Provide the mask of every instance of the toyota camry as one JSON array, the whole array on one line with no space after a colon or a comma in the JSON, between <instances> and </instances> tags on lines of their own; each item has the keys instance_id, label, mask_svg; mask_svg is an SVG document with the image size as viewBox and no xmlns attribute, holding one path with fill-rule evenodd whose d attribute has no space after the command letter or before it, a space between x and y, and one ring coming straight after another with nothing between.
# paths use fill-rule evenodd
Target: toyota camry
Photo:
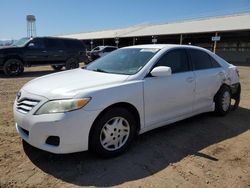
<instances>
[{"instance_id":1,"label":"toyota camry","mask_svg":"<svg viewBox=\"0 0 250 188\"><path fill-rule=\"evenodd\" d=\"M18 93L14 105L14 116L16 123L16 128L23 140L35 147L54 153L69 153L90 150L103 157L113 157L125 151L131 144L135 136L156 128L205 112L213 112L218 115L224 116L232 109L238 107L241 91L237 67L227 62L215 54L200 47L180 45L139 45L119 49L93 62L86 67L52 74L37 78L25 84Z\"/></svg>"}]
</instances>

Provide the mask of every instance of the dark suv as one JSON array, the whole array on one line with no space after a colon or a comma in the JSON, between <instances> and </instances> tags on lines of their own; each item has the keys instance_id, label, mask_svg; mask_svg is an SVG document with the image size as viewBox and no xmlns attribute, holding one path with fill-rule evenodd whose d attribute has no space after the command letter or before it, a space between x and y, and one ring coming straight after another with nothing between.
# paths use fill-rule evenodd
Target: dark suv
<instances>
[{"instance_id":1,"label":"dark suv","mask_svg":"<svg viewBox=\"0 0 250 188\"><path fill-rule=\"evenodd\" d=\"M3 70L6 75L11 76L20 75L24 70L24 66L45 65L51 65L54 70L61 70L64 65L66 69L71 69L79 67L79 62L86 60L85 46L82 42L76 39L72 39L51 37L37 37L35 38L23 38L18 41L11 46L0 49L0 69Z\"/></svg>"}]
</instances>

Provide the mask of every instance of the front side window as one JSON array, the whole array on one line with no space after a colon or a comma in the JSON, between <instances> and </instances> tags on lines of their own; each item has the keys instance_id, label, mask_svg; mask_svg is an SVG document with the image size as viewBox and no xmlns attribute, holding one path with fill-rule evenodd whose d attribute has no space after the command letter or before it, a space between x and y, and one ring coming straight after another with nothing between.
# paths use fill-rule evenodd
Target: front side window
<instances>
[{"instance_id":1,"label":"front side window","mask_svg":"<svg viewBox=\"0 0 250 188\"><path fill-rule=\"evenodd\" d=\"M123 48L125 49L120 49L113 52L103 57L96 60L92 63L87 66L86 69L95 71L102 72L118 74L132 75L136 73L142 69L147 63L159 50L160 49L138 48Z\"/></svg>"},{"instance_id":2,"label":"front side window","mask_svg":"<svg viewBox=\"0 0 250 188\"><path fill-rule=\"evenodd\" d=\"M44 48L44 44L42 39L38 38L36 38L32 40L29 44L30 45L29 48L36 49L43 49Z\"/></svg>"},{"instance_id":3,"label":"front side window","mask_svg":"<svg viewBox=\"0 0 250 188\"><path fill-rule=\"evenodd\" d=\"M173 73L177 73L189 71L189 65L187 55L185 50L183 49L175 49L177 50L172 50L168 52L164 55L161 58L157 63L155 66L155 67L160 66L167 66L171 68L172 72Z\"/></svg>"},{"instance_id":4,"label":"front side window","mask_svg":"<svg viewBox=\"0 0 250 188\"><path fill-rule=\"evenodd\" d=\"M189 51L193 65L195 70L200 70L213 68L213 67L210 56L207 53L200 50L194 49L189 49Z\"/></svg>"}]
</instances>

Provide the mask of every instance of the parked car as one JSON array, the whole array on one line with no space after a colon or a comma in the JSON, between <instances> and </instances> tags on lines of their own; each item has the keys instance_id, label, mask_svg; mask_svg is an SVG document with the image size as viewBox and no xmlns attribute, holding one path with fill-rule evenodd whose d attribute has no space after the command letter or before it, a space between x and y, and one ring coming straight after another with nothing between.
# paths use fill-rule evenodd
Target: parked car
<instances>
[{"instance_id":1,"label":"parked car","mask_svg":"<svg viewBox=\"0 0 250 188\"><path fill-rule=\"evenodd\" d=\"M14 115L17 131L24 140L35 147L54 153L68 153L82 151L89 149L101 156L108 157L116 156L128 148L135 136L156 128L205 112L213 112L222 116L226 115L231 109L231 99L235 100L234 108L237 108L240 98L240 83L237 67L227 62L212 52L199 47L180 45L142 45L122 48L113 52L106 56L95 61L82 69L77 69L48 75L29 82L18 92L14 105Z\"/></svg>"},{"instance_id":2,"label":"parked car","mask_svg":"<svg viewBox=\"0 0 250 188\"><path fill-rule=\"evenodd\" d=\"M0 49L0 69L2 69L6 75L10 76L14 76L19 75L24 72L24 66L49 65L51 65L54 70L61 70L65 66L66 70L67 69L79 68L79 62L85 59L86 60L85 48L84 44L80 41L76 39L72 39L51 37L38 37L34 38L23 38L16 42L10 47Z\"/></svg>"},{"instance_id":3,"label":"parked car","mask_svg":"<svg viewBox=\"0 0 250 188\"><path fill-rule=\"evenodd\" d=\"M88 55L89 62L93 61L99 58L100 57L102 57L113 51L117 49L117 47L113 46L98 46L96 47L92 50L88 52L87 53L87 57Z\"/></svg>"}]
</instances>

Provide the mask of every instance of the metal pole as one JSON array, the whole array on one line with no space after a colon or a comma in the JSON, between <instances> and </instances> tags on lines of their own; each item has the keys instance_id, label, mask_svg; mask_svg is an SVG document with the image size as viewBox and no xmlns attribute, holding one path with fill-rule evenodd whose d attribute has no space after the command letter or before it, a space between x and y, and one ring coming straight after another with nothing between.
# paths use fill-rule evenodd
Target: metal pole
<instances>
[{"instance_id":1,"label":"metal pole","mask_svg":"<svg viewBox=\"0 0 250 188\"><path fill-rule=\"evenodd\" d=\"M93 41L92 39L90 43L91 45L91 51L93 48Z\"/></svg>"},{"instance_id":2,"label":"metal pole","mask_svg":"<svg viewBox=\"0 0 250 188\"><path fill-rule=\"evenodd\" d=\"M103 43L103 46L105 46L105 40L103 38L103 42L102 40Z\"/></svg>"},{"instance_id":3,"label":"metal pole","mask_svg":"<svg viewBox=\"0 0 250 188\"><path fill-rule=\"evenodd\" d=\"M133 45L135 45L135 36L133 39Z\"/></svg>"},{"instance_id":4,"label":"metal pole","mask_svg":"<svg viewBox=\"0 0 250 188\"><path fill-rule=\"evenodd\" d=\"M217 40L216 42L216 40L214 41L213 52L216 53ZM218 36L218 32L216 32L215 34L216 38Z\"/></svg>"},{"instance_id":5,"label":"metal pole","mask_svg":"<svg viewBox=\"0 0 250 188\"><path fill-rule=\"evenodd\" d=\"M182 45L183 39L183 35L181 33L180 38L180 45Z\"/></svg>"},{"instance_id":6,"label":"metal pole","mask_svg":"<svg viewBox=\"0 0 250 188\"><path fill-rule=\"evenodd\" d=\"M28 28L28 20L27 23L27 37L29 37Z\"/></svg>"}]
</instances>

